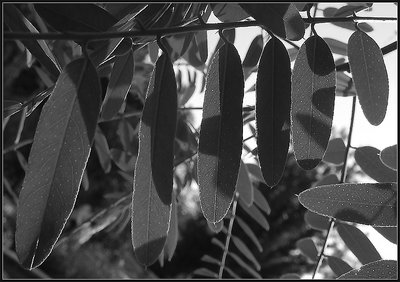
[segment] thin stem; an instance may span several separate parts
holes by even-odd
[[[344,157],[344,162],[342,167],[341,174],[340,183],[344,183],[345,182],[347,166],[348,154],[349,150],[351,146],[351,141],[353,130],[354,120],[355,116],[356,102],[356,96],[353,97],[350,125],[347,144]],[[315,276],[318,270],[324,256],[324,251],[327,245],[327,243],[331,230],[333,227],[335,221],[334,218],[330,218],[328,231],[325,237],[324,243],[319,255],[316,266],[313,273],[312,280]]]
[[[10,152],[18,149],[22,147],[30,144],[33,143],[33,139],[27,139],[23,141],[22,141],[17,144],[14,144],[8,147],[3,150],[3,155]]]
[[[24,127],[26,116],[27,109],[28,108],[24,107],[22,112],[21,117],[19,124],[18,130],[14,141],[14,144],[18,144],[20,140],[21,135]]]
[[[236,211],[237,205],[238,194],[236,192],[233,202],[232,211],[232,215],[230,219],[228,228],[227,237],[225,244],[224,251],[221,261],[218,278],[221,279],[222,279],[223,272],[225,265],[227,255],[229,247],[230,240],[232,232],[233,225],[235,218]]]
[[[137,37],[156,36],[194,32],[204,30],[214,30],[255,26],[261,26],[262,24],[257,21],[250,21],[219,23],[210,23],[212,24],[173,27],[131,31],[115,32],[67,32],[63,33],[57,32],[41,33],[19,32],[4,32],[4,40],[28,39],[43,40],[75,40],[75,41],[108,39],[126,37]],[[316,18],[303,18],[303,22],[316,24],[338,22],[353,22],[354,20],[361,21],[397,21],[397,18],[387,17],[332,17],[327,18],[323,17],[319,18],[315,17]]]

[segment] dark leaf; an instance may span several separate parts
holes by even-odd
[[[335,66],[332,54],[328,46],[320,36],[312,36],[305,41],[300,49],[295,62],[292,78],[292,105],[291,115],[294,153],[298,164],[304,169],[309,170],[315,168],[321,160],[327,147],[331,131],[334,108],[335,96]]]
[[[382,259],[379,253],[374,246],[363,232],[356,227],[351,225],[345,224],[340,224],[336,223],[337,231],[340,236],[347,246],[353,253],[363,265],[371,262],[380,260]]]
[[[262,278],[254,269],[245,262],[237,255],[235,253],[229,252],[228,253],[228,254],[238,265],[242,267],[250,274],[255,278],[260,279]]]
[[[129,154],[136,154],[136,149],[133,142],[136,137],[136,130],[134,129],[129,121],[125,119],[121,119],[118,125],[117,134],[119,137],[124,151]]]
[[[328,45],[333,53],[339,54],[340,55],[347,56],[347,44],[344,43],[338,40],[330,38],[324,38],[324,40]]]
[[[242,147],[243,133],[242,107],[244,92],[244,87],[243,74],[240,57],[237,51],[233,45],[229,43],[222,46],[213,57],[207,76],[207,83],[204,100],[203,113],[200,135],[198,161],[198,173],[200,192],[200,201],[202,210],[205,217],[208,221],[217,222],[221,220],[226,214],[232,201],[239,171]]]
[[[253,204],[254,194],[253,189],[254,191],[254,189],[250,180],[249,175],[246,164],[241,160],[240,165],[238,177],[236,186],[236,190],[239,194],[239,197],[245,202],[247,206],[251,206]]]
[[[261,169],[258,164],[247,163],[247,168],[251,175],[259,182],[265,183],[266,185],[266,182],[262,174]]]
[[[258,64],[261,54],[263,50],[263,39],[262,35],[257,35],[253,40],[250,45],[242,64],[244,69],[244,74],[245,80],[246,80]]]
[[[133,172],[134,168],[135,168],[135,164],[137,160],[137,157],[125,151],[121,151],[120,149],[112,148],[110,151],[111,157],[114,162],[122,171],[127,172]]]
[[[271,213],[271,209],[268,202],[267,201],[265,197],[262,193],[258,188],[255,188],[254,191],[254,201],[256,205],[268,215]]]
[[[113,118],[117,114],[121,107],[131,86],[133,76],[134,64],[133,53],[132,50],[126,54],[117,58],[112,69],[110,80],[107,88],[105,97],[103,103],[101,112],[101,116],[104,120],[108,120]]]
[[[375,180],[379,182],[397,182],[397,173],[383,164],[380,159],[380,151],[374,147],[368,146],[363,146],[365,147],[360,147],[356,149],[354,157],[356,162],[365,173],[369,176]]]
[[[344,184],[326,185],[313,188],[303,191],[299,196],[299,200],[302,205],[311,211],[327,216],[336,218],[345,221],[375,226],[397,226],[397,183],[364,183],[362,184]]]
[[[382,260],[374,262],[364,265],[359,269],[348,272],[339,277],[338,279],[349,279],[353,280],[358,279],[381,280],[392,279],[396,280],[398,275],[398,265],[397,261],[391,260]]]
[[[332,270],[337,276],[340,276],[348,272],[353,270],[353,268],[347,263],[341,259],[333,256],[327,256],[327,261],[329,266]]]
[[[202,256],[201,261],[212,264],[219,265],[220,265],[220,261],[208,255],[203,255],[203,258]]]
[[[299,40],[303,38],[305,30],[304,27],[304,23],[298,11],[294,5],[289,3],[281,4],[264,3],[262,4],[240,4],[241,7],[250,15],[262,24],[267,29],[271,30],[275,34],[280,37],[286,38],[290,40]]]
[[[296,242],[296,246],[302,253],[304,255],[310,259],[311,260],[315,262],[317,261],[318,253],[318,251],[315,245],[315,244],[311,238],[302,238]]]
[[[111,155],[107,141],[106,137],[104,135],[99,127],[96,128],[95,137],[95,144],[94,142],[95,147],[99,160],[100,164],[102,168],[105,173],[109,173],[111,169]]]
[[[17,101],[11,100],[3,100],[3,119],[12,115],[18,112],[22,109],[22,106],[23,104]]]
[[[132,201],[132,241],[136,257],[141,264],[148,265],[154,263],[164,247],[170,222],[170,215],[173,180],[174,137],[177,120],[177,91],[173,67],[168,55],[164,54],[158,59],[149,84],[142,116],[139,127],[139,151],[134,176],[134,189]]]
[[[377,231],[388,240],[394,244],[397,244],[398,240],[398,233],[397,226],[395,227],[375,227],[373,228]]]
[[[243,20],[249,17],[249,16],[238,4],[234,3],[216,3],[214,4],[210,4],[212,11],[217,18],[222,22],[234,22]]]
[[[237,274],[231,269],[225,265],[224,268],[225,271],[233,278],[237,279],[241,279],[239,275]]]
[[[95,68],[88,60],[79,59],[68,64],[59,77],[52,95],[43,107],[35,135],[29,158],[29,168],[25,177],[19,199],[19,206],[17,214],[16,235],[16,248],[19,260],[24,267],[29,269],[36,268],[48,257],[61,233],[74,205],[95,132],[100,106],[101,92],[100,83]]]
[[[335,12],[334,17],[345,17],[349,16],[353,14],[353,12],[358,12],[368,8],[372,6],[372,3],[357,3],[356,5],[352,4],[353,5],[347,5],[340,8]]]
[[[133,16],[137,14],[143,9],[146,7],[146,4],[128,3],[108,3],[104,4],[104,6],[105,11],[106,10],[117,19],[121,19],[125,17],[125,16],[129,14],[133,19]]]
[[[397,144],[396,145],[390,146],[382,150],[379,155],[381,160],[383,164],[390,168],[394,170],[397,170],[397,157],[398,153]]]
[[[254,205],[248,207],[242,202],[240,198],[239,197],[239,202],[245,212],[262,227],[267,231],[270,229],[269,223],[259,209]]]
[[[324,231],[328,229],[330,224],[329,223],[329,218],[307,210],[304,215],[305,222],[312,228],[317,230]]]
[[[342,138],[336,138],[329,140],[329,142],[325,153],[323,157],[323,161],[337,165],[339,165],[343,164],[345,156],[346,151],[346,147]]]
[[[381,49],[380,48],[375,41],[364,32],[360,31],[356,31],[350,36],[348,44],[348,54],[350,67],[361,107],[367,120],[373,125],[379,125],[385,118],[388,102],[389,89],[388,76]]]
[[[215,233],[219,233],[223,228],[224,227],[223,220],[220,221],[215,223],[214,223],[207,221],[208,226],[210,229],[211,230]]]
[[[166,244],[164,250],[164,254],[168,257],[168,261],[171,261],[172,258],[176,248],[178,241],[179,234],[178,231],[178,210],[177,206],[176,195],[174,191],[172,197],[171,217],[170,222],[170,226],[168,232],[168,236],[166,242]]]
[[[251,240],[256,246],[259,251],[260,252],[264,251],[263,250],[262,246],[259,241],[257,237],[251,229],[240,217],[236,216],[235,221],[236,219],[236,221],[244,232]]]
[[[199,268],[201,269],[197,269],[192,273],[195,275],[207,277],[214,278],[218,278],[218,274],[213,272],[208,269],[204,268]]]
[[[290,60],[286,49],[281,41],[275,37],[272,37],[265,46],[260,60],[257,77],[256,88],[256,117],[257,135],[258,155],[263,176],[268,186],[272,187],[278,184],[283,174],[286,162],[290,139],[290,118],[291,96],[291,73]]]
[[[32,54],[54,77],[58,77],[60,73],[61,69],[59,64],[55,57],[44,40],[20,40]],[[4,18],[5,22],[12,32],[24,32],[39,33],[36,29],[24,16],[14,5],[10,4],[6,4],[4,7]]]

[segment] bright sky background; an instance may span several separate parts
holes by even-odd
[[[356,147],[363,146],[373,146],[380,150],[397,143],[398,126],[397,121],[397,93],[398,89],[397,84],[397,60],[397,50],[383,56],[389,77],[389,98],[388,107],[385,119],[379,126],[371,126],[364,116],[359,103],[357,102],[356,112],[352,140],[352,145]],[[375,30],[367,34],[374,39],[381,48],[397,40],[397,22],[368,21]],[[383,259],[397,259],[397,246],[389,242],[371,227],[359,225],[359,228],[368,235],[370,239],[380,253]],[[348,133],[350,120],[352,99],[349,97],[336,97],[333,125],[336,129],[345,128]],[[234,44],[243,60],[252,41],[261,32],[259,27],[236,28],[236,38]],[[314,27],[321,37],[329,37],[346,43],[353,32],[349,30],[335,26],[331,24],[319,24]],[[381,17],[397,17],[397,6],[392,3],[374,3],[372,11],[367,11],[356,13],[360,16]],[[214,50],[219,38],[217,31],[208,31],[208,47],[210,52]],[[186,106],[192,106],[201,107],[203,102],[204,95],[196,93]],[[255,92],[245,94],[244,105],[254,105],[254,100]],[[317,6],[321,9],[328,7],[340,8],[344,4],[326,3],[322,3]],[[256,75],[254,74],[246,82],[245,90],[253,85]],[[200,126],[201,118],[201,112],[197,116],[196,127]],[[208,22],[219,22],[212,13]],[[244,131],[244,138],[249,136],[250,132]],[[316,16],[323,16],[322,11],[318,11]],[[306,29],[306,38],[308,37],[310,30]],[[300,46],[304,40],[295,42]]]

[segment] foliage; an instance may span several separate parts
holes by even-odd
[[[320,247],[307,231],[302,238],[290,239],[292,246],[300,250],[314,268],[313,279],[324,258],[337,277],[346,279],[358,277],[380,279],[396,277],[397,261],[382,260],[372,243],[354,223],[371,225],[392,242],[397,225],[397,143],[381,151],[370,146],[355,148],[354,160],[366,174],[379,183],[354,183],[346,181],[356,101],[360,103],[365,117],[373,125],[380,125],[385,118],[389,95],[388,76],[382,55],[394,50],[394,43],[382,48],[367,33],[374,28],[366,23],[358,24],[356,12],[372,8],[372,3],[348,3],[339,9],[325,8],[323,18],[311,17],[311,10],[317,11],[318,4],[285,3],[253,4],[160,3],[156,4],[77,4],[52,4],[4,5],[6,39],[14,39],[26,55],[26,66],[39,80],[38,91],[20,100],[4,99],[3,132],[9,122],[20,116],[13,141],[4,151],[3,156],[15,160],[23,171],[24,180],[14,179],[13,166],[6,167],[3,185],[17,208],[15,218],[15,246],[11,245],[8,257],[18,261],[25,269],[37,271],[49,256],[75,249],[107,230],[123,235],[130,222],[130,237],[137,262],[145,267],[151,266],[158,260],[161,266],[178,252],[184,195],[190,187],[198,184],[201,212],[214,236],[211,241],[217,248],[213,254],[204,253],[201,259],[208,267],[196,267],[190,276],[215,278],[266,277],[260,258],[274,252],[261,243],[282,218],[273,213],[294,213],[290,205],[280,210],[271,202],[277,199],[285,202],[294,195],[298,196],[291,205],[303,206],[309,211],[299,214],[310,227],[325,234]],[[353,105],[347,143],[340,137],[331,136],[336,96],[351,97]],[[362,264],[361,269],[354,269],[340,257],[324,255],[327,241],[333,227]],[[252,42],[243,62],[235,46],[235,29],[248,26],[261,26],[261,33]],[[317,35],[314,26],[324,21],[355,31],[347,43]],[[329,172],[309,189],[305,190],[300,175],[291,180],[288,171],[296,165],[315,174],[322,168]],[[80,202],[84,196],[96,202],[95,192],[91,191],[95,185],[115,187],[107,192],[108,199],[96,211],[86,212]],[[188,102],[197,91],[204,93],[201,128],[193,127]],[[256,71],[256,105],[243,107],[245,81]],[[208,29],[219,29],[220,40],[213,52],[208,52]],[[223,24],[207,24],[212,12]],[[300,278],[294,271],[288,271],[281,279]],[[248,127],[253,135],[244,139],[243,129]],[[108,179],[104,184],[93,176],[99,174]],[[349,61],[335,62],[333,53]],[[248,141],[254,138],[257,146],[251,150]],[[4,87],[10,87],[11,71]],[[18,192],[12,188],[20,181]],[[189,83],[184,85],[183,72]],[[300,46],[293,42],[303,40]]]

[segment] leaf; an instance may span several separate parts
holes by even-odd
[[[104,5],[104,9],[106,10],[117,19],[121,19],[125,17],[127,15],[131,13],[132,17],[146,7],[146,4],[130,3],[117,3],[113,2],[115,3],[105,3]]]
[[[264,216],[260,211],[255,205],[248,207],[244,204],[240,198],[239,197],[239,202],[243,208],[244,211],[254,220],[262,227],[267,231],[269,231],[270,227],[268,222]]]
[[[398,271],[398,265],[397,261],[391,260],[382,260],[374,262],[362,266],[360,269],[353,270],[344,274],[337,279],[346,279],[368,279],[372,280],[397,279]]]
[[[48,257],[62,231],[74,205],[95,132],[100,106],[101,92],[100,83],[95,68],[88,60],[79,59],[68,64],[58,78],[54,91],[44,106],[39,120],[29,158],[29,167],[27,171],[19,198],[16,229],[16,248],[19,260],[23,267],[30,269],[37,267]]]
[[[152,42],[148,43],[149,54],[151,62],[154,63],[157,61],[159,52],[159,47],[155,40]]]
[[[339,54],[340,55],[347,56],[347,44],[344,43],[335,39],[329,38],[324,38],[324,40],[328,45],[333,53]]]
[[[235,272],[225,265],[224,268],[225,271],[233,278],[237,279],[241,279],[240,276],[235,273]]]
[[[239,4],[243,9],[257,21],[258,21],[267,29],[271,30],[275,34],[280,37],[286,38],[290,40],[299,40],[303,38],[305,30],[304,27],[304,23],[299,13],[294,5],[289,3],[283,4],[279,3],[279,4],[264,3],[262,4]]]
[[[375,226],[397,226],[397,183],[375,183],[349,184],[345,184],[325,185],[309,189],[302,192],[299,196],[300,203],[309,210],[325,216],[333,217],[340,220]]]
[[[22,109],[22,106],[23,104],[17,101],[11,100],[3,100],[3,119],[12,115],[18,112]]]
[[[295,48],[289,48],[287,51],[289,55],[290,60],[291,62],[295,60],[298,54],[298,52],[299,50]]]
[[[208,226],[210,229],[212,231],[217,234],[218,233],[223,229],[224,223],[223,225],[223,220],[220,221],[215,223],[214,223],[207,221]]]
[[[109,83],[107,87],[106,94],[103,103],[101,113],[101,117],[105,120],[110,120],[117,114],[121,107],[131,86],[133,76],[134,66],[133,54],[132,50],[126,54],[117,58],[112,69],[111,75]]]
[[[242,9],[240,5],[233,3],[213,3],[211,4],[210,4],[213,14],[222,22],[234,22],[243,20],[249,17],[249,15]]]
[[[315,262],[317,261],[318,253],[318,251],[315,245],[315,244],[311,238],[302,238],[296,242],[296,246],[302,253],[304,255],[311,260]]]
[[[392,243],[395,244],[397,244],[398,240],[398,235],[397,226],[395,227],[375,227],[373,228],[377,231],[388,240]]]
[[[119,149],[113,148],[110,150],[111,158],[114,162],[122,171],[127,172],[132,172],[135,168],[135,164],[137,160],[136,156],[129,153],[129,152],[122,151]]]
[[[244,69],[244,74],[245,80],[246,80],[258,64],[261,54],[263,50],[263,39],[262,35],[257,35],[253,40],[250,45],[242,64]]]
[[[268,202],[267,201],[265,197],[262,193],[257,187],[255,190],[254,188],[254,201],[256,205],[268,215],[271,213],[271,209]]]
[[[212,264],[219,265],[221,264],[220,261],[208,255],[203,255],[203,258],[202,256],[201,261]]]
[[[379,154],[380,156],[380,151],[374,147],[368,146],[358,147],[355,152],[354,156],[355,160],[362,170],[369,176],[375,180],[379,182],[397,182],[397,173],[383,164],[380,159]]]
[[[200,134],[198,160],[198,173],[200,193],[200,200],[202,212],[207,220],[213,222],[219,222],[226,214],[232,201],[239,171],[242,147],[243,133],[242,107],[244,92],[244,88],[243,73],[239,54],[233,45],[229,43],[224,45],[217,51],[212,60],[207,76],[207,82],[204,100],[203,111],[203,115]]]
[[[102,168],[105,173],[109,173],[111,170],[111,155],[107,141],[107,140],[102,131],[98,126],[96,129],[94,140],[95,138],[95,149],[97,153],[100,164]]]
[[[260,253],[261,252],[263,251],[263,248],[259,241],[257,237],[251,229],[240,217],[236,216],[235,221],[236,219],[236,221],[244,232],[251,240],[256,246]]]
[[[40,16],[56,30],[62,32],[97,32],[105,31],[117,22],[117,19],[115,18],[104,9],[94,4],[70,3],[59,3],[55,4],[34,4],[35,9]]]
[[[228,251],[228,255],[240,266],[243,268],[250,274],[255,278],[262,279],[262,277],[250,266],[239,257],[239,256],[234,253]]]
[[[44,40],[20,40],[32,54],[54,77],[58,77],[61,70],[60,66],[58,62],[49,48],[47,44]],[[38,33],[37,29],[33,26],[15,6],[11,4],[5,4],[4,7],[4,18],[5,22],[12,32],[25,32]]]
[[[323,231],[327,230],[329,227],[329,218],[320,215],[311,211],[307,210],[304,215],[305,222],[312,228],[316,230]]]
[[[376,126],[382,123],[385,117],[388,103],[389,87],[387,70],[384,61],[382,52],[376,42],[364,32],[360,31],[356,31],[350,36],[348,44],[348,54],[350,67],[357,92],[360,104],[366,118],[371,124]]]
[[[261,56],[258,70],[256,86],[256,119],[257,135],[258,155],[263,176],[268,186],[272,187],[277,185],[283,174],[286,162],[290,139],[290,118],[291,96],[291,70],[289,57],[285,47],[281,41],[273,36],[266,45]]]
[[[262,270],[261,269],[261,267],[259,263],[247,246],[245,245],[241,239],[236,236],[232,235],[231,237],[232,241],[237,248],[247,259],[251,261],[258,271]]]
[[[353,31],[355,31],[356,30],[354,22],[331,22],[333,25]],[[323,9],[323,16],[327,18],[334,17],[337,12],[339,9],[331,7],[330,7]],[[366,32],[370,32],[374,30],[370,24],[363,22],[358,24],[358,27],[362,30]]]
[[[352,78],[342,72],[336,72],[336,96],[347,97],[351,96],[355,96],[357,93]]]
[[[217,246],[223,250],[225,249],[223,248],[225,248],[223,243],[214,237],[213,239],[212,237],[211,243],[215,244]]]
[[[174,191],[172,197],[171,217],[170,221],[170,225],[166,242],[164,250],[164,254],[168,257],[168,261],[171,261],[177,245],[179,235],[178,226],[178,212],[177,205],[176,194]]]
[[[342,165],[344,161],[346,151],[346,147],[342,138],[335,138],[330,140],[329,141],[329,142],[325,153],[323,157],[323,161],[337,165]]]
[[[334,17],[345,17],[349,16],[353,14],[353,12],[358,12],[363,10],[372,6],[372,3],[358,3],[355,5],[347,5],[340,8],[335,12]]]
[[[207,277],[214,278],[218,278],[218,274],[213,272],[206,268],[199,268],[201,269],[197,269],[192,273],[195,275]]]
[[[293,146],[296,159],[301,168],[308,170],[315,168],[321,160],[327,147],[331,131],[334,108],[335,96],[335,67],[332,54],[328,46],[320,36],[312,36],[305,41],[300,49],[295,62],[292,78],[292,91],[291,116],[293,140]]]
[[[250,173],[253,177],[257,179],[258,182],[266,183],[262,174],[261,170],[259,166],[255,164],[247,163],[247,168]]]
[[[249,175],[246,164],[241,159],[238,177],[236,185],[236,190],[239,194],[239,198],[240,196],[244,203],[245,202],[247,206],[251,206],[253,204],[254,194],[253,189],[254,191],[254,189],[250,180]]]
[[[348,224],[340,224],[336,223],[337,231],[340,236],[347,246],[353,253],[363,265],[371,262],[380,260],[382,259],[379,253],[374,246],[363,232],[356,227]]]
[[[301,279],[301,278],[298,274],[292,273],[288,273],[286,274],[282,274],[284,275],[280,276],[280,279],[287,279],[291,280],[296,279]]]
[[[147,90],[146,99],[139,127],[139,150],[134,175],[134,187],[132,201],[132,242],[136,257],[140,263],[148,266],[155,262],[164,247],[170,222],[171,212],[171,202],[173,183],[173,160],[174,156],[173,149],[177,116],[177,91],[173,66],[168,56],[164,53],[158,59]]]
[[[313,184],[312,187],[320,186],[330,184],[339,184],[339,180],[335,174],[329,174]]]
[[[123,147],[123,149],[126,153],[131,154],[136,154],[136,147],[134,143],[134,139],[136,138],[136,130],[132,127],[130,122],[129,121],[125,119],[121,119],[118,125],[117,134]]]
[[[381,151],[379,157],[383,164],[390,168],[394,170],[397,170],[397,153],[398,155],[397,143],[396,145],[390,146],[386,148]]]
[[[327,256],[327,261],[329,266],[332,270],[338,277],[348,272],[353,270],[353,268],[347,263],[341,259],[333,256]]]

